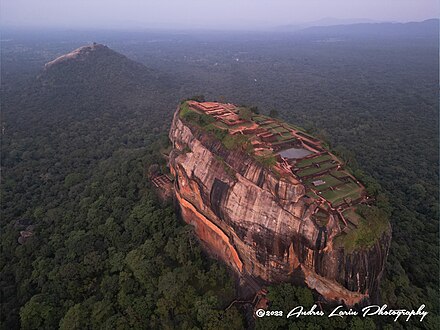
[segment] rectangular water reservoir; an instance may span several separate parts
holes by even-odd
[[[303,148],[292,148],[284,150],[280,152],[279,151],[279,155],[285,158],[292,159],[297,159],[305,157],[313,153],[313,152]]]

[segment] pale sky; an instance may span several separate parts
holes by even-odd
[[[27,27],[95,28],[135,28],[150,27],[174,29],[179,28],[212,28],[216,29],[255,28],[272,27],[314,21],[329,17],[341,19],[370,19],[378,21],[418,21],[439,17],[439,0],[433,0],[1,0],[0,4],[1,8],[0,15],[3,26]]]

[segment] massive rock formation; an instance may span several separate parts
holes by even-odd
[[[337,301],[352,305],[369,299],[377,293],[390,242],[390,228],[387,223],[374,240],[368,244],[343,244],[344,239],[350,239],[357,230],[365,229],[351,212],[352,221],[344,217],[345,207],[353,209],[351,199],[343,199],[344,206],[335,207],[313,191],[312,186],[295,174],[295,162],[277,155],[277,163],[269,165],[260,161],[257,153],[244,148],[227,145],[207,126],[183,117],[182,108],[189,112],[188,104],[184,103],[175,113],[169,136],[173,144],[173,149],[170,155],[170,169],[175,178],[175,194],[184,220],[194,226],[196,233],[206,248],[240,274],[260,279],[266,283],[283,282],[302,282],[319,293],[329,301]],[[235,118],[228,125],[240,124],[244,121],[252,122],[253,131],[247,134],[259,133],[259,139],[271,137],[252,121]],[[320,154],[333,155],[324,150],[317,141],[315,145],[309,145],[309,149]],[[215,116],[217,121],[224,119],[232,105],[225,105],[224,111]],[[298,131],[292,130],[288,133],[295,135],[304,147],[308,141],[300,140],[300,135],[314,139]],[[196,112],[198,107],[203,110],[197,102],[191,102],[192,110]],[[359,203],[364,203],[368,197],[361,191]],[[237,130],[225,129],[228,134],[237,134]],[[261,143],[253,141],[254,147],[262,147]],[[333,157],[331,163],[342,167]],[[322,184],[323,180],[315,180],[313,184]],[[269,149],[276,150],[274,143]],[[243,135],[242,129],[237,135]]]

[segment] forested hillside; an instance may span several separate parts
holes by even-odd
[[[4,179],[2,186],[2,309],[2,328],[46,329],[60,327],[64,329],[105,328],[143,328],[208,326],[221,329],[220,319],[227,320],[227,327],[241,328],[242,318],[235,309],[222,310],[234,297],[234,285],[224,266],[203,257],[190,228],[177,220],[172,205],[161,205],[152,192],[146,173],[150,165],[164,162],[158,151],[167,144],[167,133],[171,113],[164,105],[171,89],[163,88],[148,69],[108,50],[103,57],[100,53],[92,60],[51,68],[44,72],[27,88],[4,94],[2,98],[3,126],[2,162]],[[33,233],[22,245],[17,242],[21,232],[27,230]]]

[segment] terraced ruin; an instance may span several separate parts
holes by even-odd
[[[390,243],[390,227],[386,217],[376,206],[370,204],[365,188],[345,169],[342,161],[328,150],[325,144],[300,128],[277,119],[254,113],[248,108],[226,103],[189,101],[180,103],[174,115],[169,134],[172,145],[169,157],[169,169],[174,178],[174,196],[183,220],[194,227],[195,232],[208,253],[222,260],[238,273],[251,289],[269,283],[292,282],[303,283],[320,293],[326,300],[341,302],[350,306],[376,298]]]
[[[212,133],[224,142],[230,149],[242,147],[257,160],[270,168],[280,176],[293,182],[298,181],[306,186],[306,195],[309,203],[318,203],[319,207],[315,209],[314,218],[317,223],[323,225],[321,219],[327,219],[330,212],[339,219],[339,223],[342,234],[347,233],[352,229],[358,227],[360,216],[355,212],[356,204],[369,202],[371,199],[367,196],[364,186],[345,169],[342,161],[324,147],[322,142],[299,128],[275,118],[253,113],[248,108],[236,106],[228,103],[208,102],[199,102],[190,100],[181,104],[181,117],[190,120]]]

